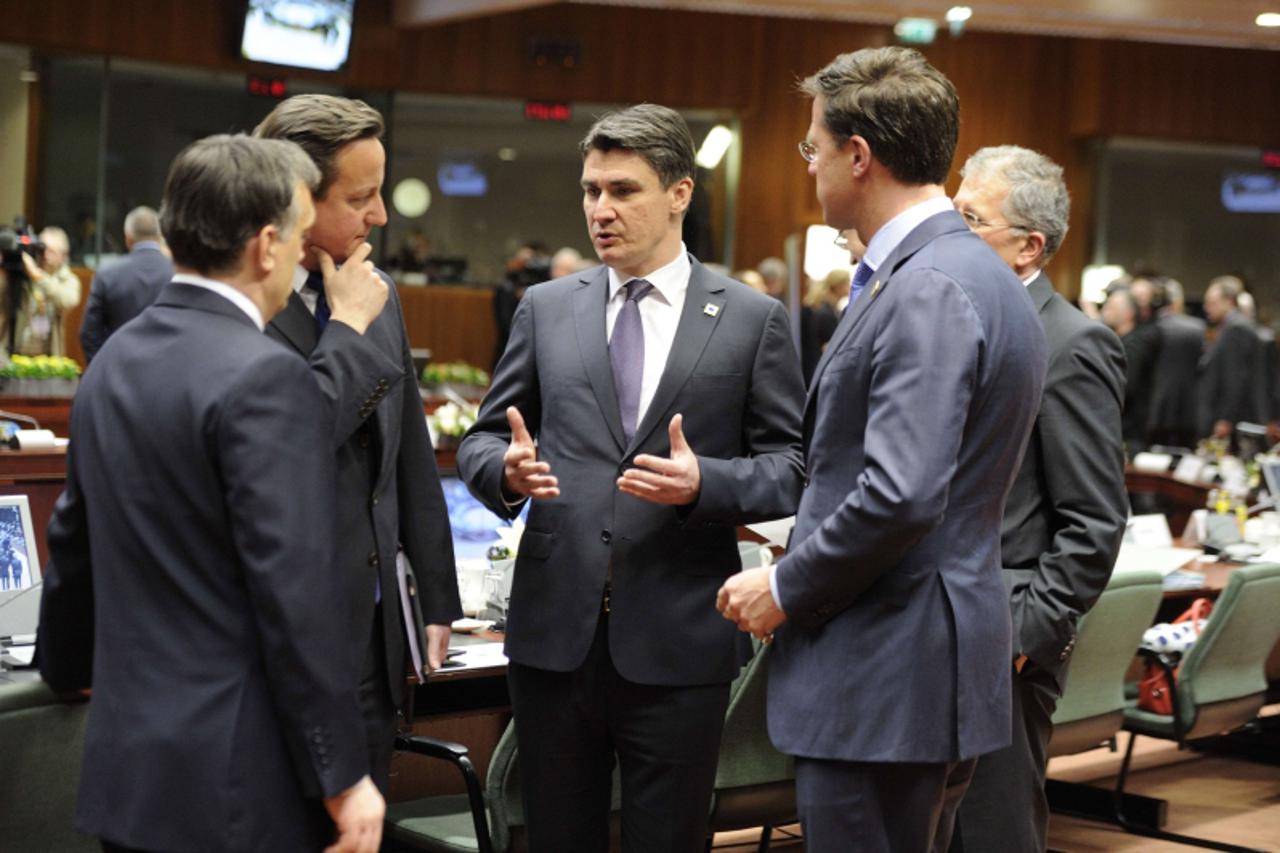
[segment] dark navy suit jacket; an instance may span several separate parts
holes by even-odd
[[[125,257],[106,265],[95,273],[81,323],[80,340],[87,361],[92,360],[107,338],[124,324],[139,314],[156,299],[161,289],[173,276],[174,268],[170,259],[157,246],[141,245],[136,247]]]
[[[777,565],[777,584],[788,620],[777,634],[769,677],[769,732],[780,751],[804,757],[875,762],[949,762],[993,751],[1010,743],[1010,614],[1001,572],[1000,528],[1006,495],[1024,452],[1041,393],[1046,360],[1044,335],[1026,288],[955,212],[927,218],[898,245],[842,319],[812,380],[804,421],[807,479],[789,552]]]
[[[333,841],[334,830],[319,799],[345,790],[368,771],[346,625],[333,617],[345,606],[345,589],[331,566],[335,530],[312,519],[334,513],[333,456],[314,452],[330,442],[325,404],[303,361],[260,332],[243,312],[217,293],[177,282],[167,285],[155,305],[109,340],[83,377],[72,416],[66,490],[59,500],[47,532],[51,561],[44,588],[38,646],[42,675],[56,690],[92,687],[76,828],[130,848],[177,851],[316,850]]]

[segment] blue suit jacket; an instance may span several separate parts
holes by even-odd
[[[156,299],[162,288],[174,275],[174,267],[170,258],[157,248],[140,246],[133,249],[127,256],[102,267],[94,276],[81,324],[80,338],[86,361],[92,360],[107,338],[124,324],[138,315]]]
[[[1010,614],[1001,574],[1000,529],[1006,494],[1023,454],[1041,394],[1046,358],[1044,333],[1024,286],[954,212],[927,219],[900,243],[844,317],[814,375],[805,411],[806,483],[789,552],[778,564],[777,580],[787,621],[777,635],[769,687],[769,730],[779,750],[800,756],[856,761],[942,762],[969,758],[1010,743]]]
[[[338,530],[315,520],[334,515],[334,469],[325,404],[303,361],[264,335],[227,299],[192,285],[171,283],[147,312],[109,340],[83,377],[72,417],[67,483],[48,528],[50,565],[44,586],[38,644],[42,675],[57,690],[92,686],[76,828],[128,847],[161,850],[315,850],[332,841],[334,831],[318,797],[335,795],[368,772],[353,667],[345,662],[354,641],[340,618],[347,592],[330,563]]]

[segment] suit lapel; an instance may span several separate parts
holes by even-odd
[[[606,303],[608,296],[608,270],[602,266],[593,277],[580,279],[578,288],[571,293],[578,343],[583,365],[603,416],[620,452],[626,447],[606,341]]]
[[[287,305],[268,323],[268,329],[276,331],[280,337],[289,343],[305,357],[309,358],[317,343],[315,319],[296,291],[290,294]]]
[[[637,429],[628,453],[638,446],[660,425],[665,425],[667,412],[697,364],[710,337],[724,311],[725,297],[723,284],[717,283],[703,265],[691,257],[691,273],[684,304],[664,370],[654,396]],[[716,309],[707,312],[707,305],[714,305]]]
[[[1027,287],[1027,291],[1033,302],[1038,313],[1043,313],[1050,302],[1055,292],[1047,276],[1041,272]]]
[[[897,271],[919,250],[943,234],[959,231],[968,232],[968,227],[956,211],[946,211],[934,215],[923,221],[906,236],[875,271],[871,280],[856,302],[847,308],[815,370],[809,386],[804,416],[804,439],[806,447],[814,424],[817,393],[821,378],[830,360],[874,304],[890,286]]]

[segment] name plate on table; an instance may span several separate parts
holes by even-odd
[[[1125,537],[1125,541],[1134,545],[1147,548],[1173,547],[1173,540],[1166,516],[1159,514],[1148,514],[1131,517],[1128,522]]]
[[[1172,474],[1173,478],[1182,482],[1191,483],[1201,482],[1201,478],[1207,463],[1204,459],[1188,453],[1180,459]]]

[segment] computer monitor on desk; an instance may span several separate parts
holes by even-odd
[[[496,530],[501,527],[511,527],[512,523],[494,514],[470,494],[465,483],[452,472],[442,472],[441,480],[449,513],[456,561],[486,557],[490,546],[499,541]],[[527,502],[519,517],[522,521],[527,518],[528,508]]]
[[[6,643],[33,643],[38,621],[41,583],[42,579],[34,532],[27,497],[23,495],[0,496],[0,642]]]

